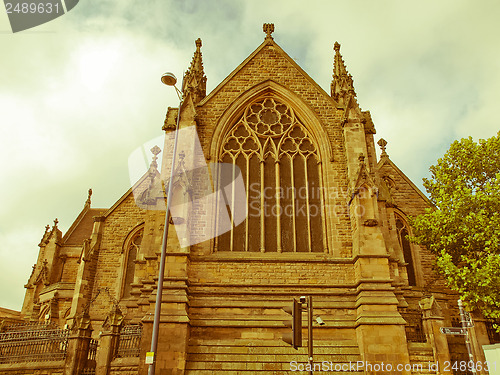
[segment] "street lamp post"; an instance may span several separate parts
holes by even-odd
[[[464,333],[465,337],[465,342],[466,348],[468,352],[469,359],[468,363],[472,362],[473,365],[471,371],[473,375],[477,374],[476,373],[473,349],[471,344],[469,328],[471,327],[471,323],[467,317],[466,313],[464,309],[462,300],[458,298],[458,304],[462,329]]]
[[[160,319],[162,296],[164,276],[164,272],[170,217],[170,209],[172,188],[174,175],[178,141],[180,115],[183,99],[182,93],[175,85],[177,80],[174,74],[170,73],[165,73],[161,79],[162,83],[174,87],[178,96],[180,101],[176,124],[174,143],[172,158],[172,164],[170,178],[168,182],[167,197],[166,211],[164,229],[162,243],[160,263],[159,267],[158,282],[156,298],[151,347],[150,352],[153,356],[153,360],[149,365],[148,375],[155,375],[155,369],[157,354],[158,336]],[[183,87],[184,80],[183,78],[182,87]]]

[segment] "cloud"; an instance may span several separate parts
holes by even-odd
[[[0,293],[1,298],[0,302],[2,307],[20,310],[23,298],[25,292],[24,285],[27,281],[31,273],[31,266],[33,263],[30,258],[36,259],[38,249],[37,245],[43,233],[39,231],[36,227],[25,223],[21,228],[9,228],[7,233],[4,228],[0,229],[0,240],[2,245],[0,248],[0,259],[2,259]],[[19,248],[30,249],[28,256],[20,256]],[[33,234],[37,232],[38,241],[32,242]]]
[[[376,140],[382,136],[389,142],[387,150],[392,160],[419,186],[430,164],[435,163],[454,139],[471,135],[477,138],[489,138],[497,132],[496,105],[500,85],[499,58],[496,40],[500,27],[496,19],[500,5],[486,0],[479,6],[466,1],[417,2],[377,1],[309,1],[305,7],[303,1],[151,1],[146,4],[130,1],[83,1],[66,15],[28,32],[0,34],[0,46],[3,52],[0,73],[0,164],[2,208],[0,212],[0,284],[14,287],[2,290],[1,307],[20,309],[23,297],[22,288],[36,259],[39,241],[45,225],[58,216],[63,231],[68,228],[83,206],[89,186],[94,189],[93,207],[110,207],[129,187],[127,157],[137,147],[160,134],[167,106],[177,106],[175,91],[160,84],[161,73],[172,70],[179,79],[191,61],[195,39],[201,36],[208,91],[212,90],[263,41],[262,22],[275,22],[274,38],[320,86],[329,92],[333,61],[333,43],[338,40],[348,69],[353,76],[360,106],[371,111],[377,131]],[[10,30],[3,15],[1,30]]]

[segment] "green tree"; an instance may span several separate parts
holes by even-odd
[[[413,242],[424,245],[436,255],[436,265],[438,270],[445,278],[451,288],[459,293],[462,299],[470,309],[479,309],[487,318],[500,318],[500,131],[497,136],[475,143],[471,137],[452,143],[448,151],[435,165],[430,167],[431,179],[424,179],[424,185],[435,207],[427,209],[426,213],[410,220],[414,230],[414,236],[410,238]]]

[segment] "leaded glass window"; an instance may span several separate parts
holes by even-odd
[[[230,129],[226,135],[219,156],[219,162],[232,163],[240,168],[245,182],[247,194],[247,219],[232,230],[220,236],[216,241],[216,251],[279,252],[327,252],[323,208],[323,196],[321,186],[321,165],[317,147],[310,134],[290,107],[273,97],[267,97],[250,103],[240,118]]]

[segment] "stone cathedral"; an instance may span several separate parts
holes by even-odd
[[[327,373],[400,373],[409,374],[466,373],[441,366],[447,361],[468,360],[464,337],[441,334],[440,328],[460,325],[456,296],[433,271],[433,256],[426,249],[408,242],[412,231],[407,218],[424,212],[432,204],[389,157],[385,140],[375,138],[376,130],[369,111],[361,109],[338,42],[333,45],[333,76],[328,94],[274,41],[272,24],[264,24],[264,41],[211,92],[207,93],[200,38],[196,42],[194,56],[181,85],[182,101],[180,108],[168,108],[163,127],[166,140],[173,139],[178,119],[179,129],[195,127],[204,159],[208,163],[223,163],[236,166],[247,196],[221,203],[231,214],[234,203],[244,208],[247,217],[219,235],[202,241],[180,241],[183,222],[200,229],[184,236],[202,236],[205,223],[196,221],[201,208],[194,203],[175,213],[170,221],[156,360],[156,374],[278,374],[301,373],[308,361],[306,317],[303,313],[303,345],[296,350],[282,340],[282,335],[291,330],[282,323],[289,317],[281,308],[302,296],[313,296],[315,316],[320,316],[325,325],[314,325],[314,363],[327,367]],[[38,259],[26,284],[26,293],[20,319],[5,319],[0,326],[0,374],[147,374],[146,353],[150,350],[165,213],[159,206],[164,205],[170,148],[157,163],[158,147],[152,149],[151,166],[145,175],[110,208],[93,208],[90,190],[86,204],[66,233],[59,231],[57,218],[53,226],[47,226],[41,239]],[[189,173],[186,161],[194,146],[180,142],[176,160],[181,172],[173,182],[174,200],[195,201],[197,172]],[[496,342],[488,322],[473,314],[474,324],[469,333],[472,350],[478,361],[481,356],[480,345]],[[43,349],[34,353],[26,343],[45,337]],[[7,342],[15,337],[23,337],[23,352]],[[392,371],[378,371],[377,363],[392,364]],[[359,363],[355,370],[342,364]],[[381,158],[376,157],[376,146],[381,148]],[[429,364],[439,363],[440,368],[429,368]],[[138,204],[138,195],[146,204]]]

